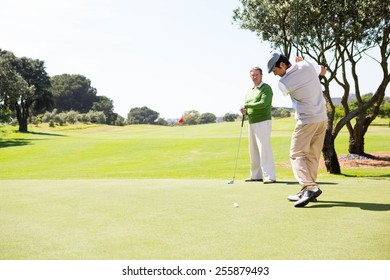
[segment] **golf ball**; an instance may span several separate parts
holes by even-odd
[[[235,208],[239,207],[239,205],[236,201],[233,205]]]

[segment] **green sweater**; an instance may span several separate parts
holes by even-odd
[[[271,120],[271,112],[272,98],[273,94],[272,89],[268,84],[262,83],[259,87],[255,87],[250,90],[246,95],[245,102],[245,107],[247,111],[248,119],[250,124],[259,122],[267,120]]]

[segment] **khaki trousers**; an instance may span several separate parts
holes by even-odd
[[[271,120],[254,123],[249,125],[249,139],[250,167],[250,177],[253,179],[276,180],[276,175],[271,143],[271,133],[272,125]]]
[[[317,186],[316,182],[319,163],[319,161],[324,142],[325,134],[327,125],[327,121],[322,122],[305,124],[299,124],[297,123],[293,133],[290,149],[290,160],[295,178],[296,178],[302,187]]]

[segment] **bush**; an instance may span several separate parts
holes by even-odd
[[[7,108],[5,108],[5,106],[1,104],[0,105],[0,123],[9,123],[11,119],[12,113],[12,111]]]
[[[277,107],[279,108],[272,108],[271,115],[272,113],[272,117],[277,118],[287,118],[291,116],[291,114],[290,110],[283,108]]]
[[[156,122],[157,125],[166,126],[168,126],[168,122],[164,119],[162,118],[158,118],[158,120]]]
[[[223,116],[223,121],[228,122],[234,122],[239,116],[239,114],[227,113]]]
[[[79,113],[75,111],[71,110],[72,111],[67,112],[66,117],[66,122],[71,124],[75,124],[78,120]]]
[[[64,126],[62,125],[66,124],[66,113],[60,113],[56,115],[55,115],[53,119],[53,121],[61,126]]]
[[[191,111],[185,111],[181,119],[182,119],[182,123],[186,125],[196,125],[198,122],[200,115],[198,111],[194,110],[189,110]]]
[[[37,126],[42,123],[42,120],[43,116],[41,113],[40,115],[34,116],[31,117],[31,123],[32,123]]]
[[[126,125],[126,121],[122,116],[118,115],[114,123],[115,126],[124,126]]]
[[[216,116],[214,114],[210,113],[204,113],[200,115],[198,120],[198,124],[200,124],[215,123],[216,121]]]
[[[106,117],[104,113],[100,111],[90,111],[86,114],[89,118],[91,123],[101,124],[105,124],[106,122]]]
[[[47,123],[54,119],[54,117],[57,113],[57,109],[53,109],[53,111],[51,112],[47,112],[49,111],[45,112],[45,113],[42,118],[42,122]]]

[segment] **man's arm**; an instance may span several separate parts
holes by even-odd
[[[318,65],[321,69],[319,75],[321,76],[325,76],[326,72],[326,68],[322,65]],[[295,58],[296,63],[301,62],[299,61],[303,61],[303,58],[298,56]]]
[[[318,65],[321,67],[321,71],[319,75],[321,76],[325,76],[326,72],[326,68],[322,65]]]
[[[246,103],[245,106],[246,109],[250,108],[260,110],[266,108],[272,104],[272,100],[273,94],[272,89],[268,84],[264,84],[261,88],[260,91],[260,95],[261,95],[259,100],[250,103]]]

